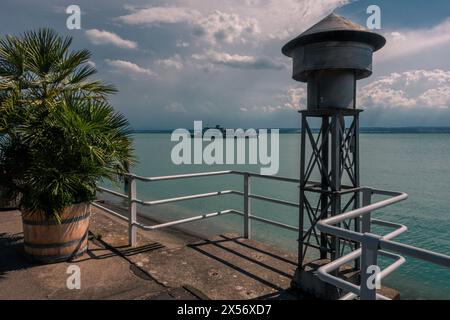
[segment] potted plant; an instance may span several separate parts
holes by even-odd
[[[131,136],[127,120],[108,104],[107,95],[116,91],[113,87],[102,82],[90,79],[96,71],[89,61],[90,51],[70,51],[71,38],[62,38],[49,29],[42,29],[36,32],[28,32],[20,37],[8,36],[0,40],[0,184],[11,198],[20,197],[20,208],[22,212],[25,250],[32,258],[45,262],[67,260],[86,251],[90,211],[89,202],[95,198],[96,184],[102,179],[118,180],[126,170],[125,164],[134,162]]]

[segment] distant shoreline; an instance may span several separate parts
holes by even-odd
[[[360,133],[381,134],[409,134],[407,133],[416,134],[420,133],[423,134],[450,134],[450,127],[362,127],[360,129]],[[151,133],[155,134],[172,133],[174,129],[137,129],[132,131],[133,134]],[[296,134],[300,133],[300,128],[281,128],[279,132],[282,134]],[[318,132],[319,129],[313,129],[313,132]]]

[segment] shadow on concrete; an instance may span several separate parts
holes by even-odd
[[[164,248],[164,246],[160,244],[155,242],[150,244],[138,247],[120,246],[115,247],[109,244],[101,239],[93,239],[92,241],[102,248],[97,250],[109,250],[111,253],[103,255],[97,256],[94,255],[94,259],[103,259],[114,256],[119,256],[126,260],[130,265],[130,270],[137,276],[145,280],[152,281],[164,288],[167,288],[167,286],[159,281],[155,278],[143,268],[135,264],[129,257],[136,254],[148,252]],[[92,253],[93,249],[88,251]],[[92,236],[94,235],[90,233]]]
[[[298,262],[294,261],[293,261],[270,252],[256,247],[251,245],[250,244],[239,241],[239,239],[244,239],[241,237],[236,237],[234,238],[228,237],[224,235],[220,235],[220,237],[228,241],[232,241],[242,246],[247,248],[258,252],[271,257],[273,258],[292,265],[296,267]]]
[[[200,248],[194,245],[190,247],[200,253],[201,253],[210,258],[222,263],[223,264],[259,282],[278,291],[283,291],[284,289],[266,280],[251,273],[246,270],[239,267],[215,255],[211,254]]]
[[[197,248],[201,246],[209,245],[213,245],[223,250],[233,254],[241,258],[249,261],[255,264],[265,268],[271,271],[288,278],[292,278],[292,275],[284,272],[284,271],[278,269],[268,265],[262,262],[252,258],[242,253],[222,245],[219,243],[228,242],[233,242],[239,245],[242,245],[242,243],[236,240],[243,238],[239,237],[230,239],[225,237],[221,236],[225,240],[215,240],[217,241],[209,240],[205,240],[204,243],[188,245],[193,248]],[[254,251],[254,247],[248,245],[244,246]],[[260,251],[259,249],[255,251]]]
[[[187,245],[192,249],[233,269],[257,281],[266,286],[276,290],[276,292],[255,298],[256,299],[276,300],[297,299],[302,299],[304,298],[297,293],[288,289],[287,290],[272,282],[234,263],[224,259],[221,255],[220,251],[226,253],[230,253],[238,257],[238,259],[242,259],[264,268],[271,272],[278,274],[280,276],[292,279],[292,275],[251,257],[246,253],[253,251],[263,254],[287,264],[296,266],[295,262],[267,251],[251,245],[251,244],[242,242],[243,237],[229,237],[221,235],[219,240],[205,240],[199,243]],[[234,249],[224,246],[227,243],[232,243],[237,245],[245,250],[246,254],[240,252]],[[203,249],[204,246],[213,246],[220,249],[219,253],[212,253]],[[236,261],[234,258],[230,260]]]
[[[302,294],[301,292],[290,289],[285,289],[287,290],[283,290],[269,294],[256,297],[250,300],[318,300],[314,298],[313,297]]]
[[[35,262],[25,255],[23,244],[23,233],[12,234],[0,233],[0,279],[4,278],[8,272],[15,271],[41,265],[41,263]],[[81,262],[94,259],[95,260],[111,258],[119,255],[125,258],[136,254],[145,253],[165,247],[158,243],[153,243],[138,247],[122,247],[112,248],[105,245],[105,243],[94,239],[90,239],[91,244],[93,241],[95,245],[87,250],[87,256],[76,257],[70,260],[72,262]],[[107,252],[103,254],[100,252],[106,252]]]
[[[23,233],[12,234],[2,233],[0,235],[0,279],[5,277],[6,273],[13,271],[24,269],[31,267],[34,265],[25,257],[23,249]]]
[[[77,258],[71,261],[80,262],[92,259],[105,259],[119,255],[123,257],[127,257],[142,253],[145,253],[164,248],[164,246],[156,242],[138,247],[121,246],[117,247],[113,247],[108,245],[106,247],[106,243],[100,240],[90,240],[97,244],[98,248],[94,249],[88,249],[87,254],[90,258]],[[108,253],[101,254],[100,252],[105,252],[103,251],[108,251]]]
[[[124,246],[116,247],[120,252],[123,256],[131,256],[136,254],[148,252],[164,248],[165,247],[161,244],[156,242],[138,247],[134,247]]]

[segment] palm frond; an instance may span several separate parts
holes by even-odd
[[[114,110],[107,100],[108,95],[117,91],[114,87],[99,80],[90,80],[97,70],[87,63],[91,56],[88,50],[70,51],[72,41],[70,37],[61,37],[49,28],[27,32],[20,37],[8,36],[0,39],[0,184],[7,187],[13,192],[22,194],[21,204],[27,211],[43,211],[50,217],[58,219],[58,212],[68,205],[92,199],[95,194],[96,184],[99,180],[108,179],[115,180],[127,170],[125,163],[132,163],[136,161],[132,144],[131,131],[126,118]]]

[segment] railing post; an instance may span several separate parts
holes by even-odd
[[[129,234],[129,245],[133,247],[136,246],[137,238],[137,228],[135,224],[137,219],[137,205],[135,201],[137,199],[136,190],[136,180],[133,176],[129,176],[128,194],[129,208],[128,232]]]
[[[249,196],[251,192],[251,186],[250,175],[248,172],[244,173],[244,236],[247,240],[251,238],[251,218],[250,220],[251,212],[251,199]]]
[[[372,213],[368,212],[361,217],[362,226],[361,227],[361,232],[364,233],[370,233],[371,231],[371,214]],[[371,204],[372,192],[372,190],[368,188],[365,188],[362,193],[363,193],[362,205],[363,207],[367,206]]]
[[[378,250],[379,240],[376,236],[372,236],[366,233],[371,233],[371,213],[367,212],[366,214],[362,215],[361,220],[361,232],[365,234],[365,240],[362,244],[362,252],[360,261],[361,283],[361,291],[360,300],[376,300],[376,288],[369,288],[368,280],[370,275],[368,273],[368,269],[370,266],[377,265],[377,256]],[[372,200],[372,191],[370,188],[366,188],[361,192],[363,193],[362,206],[364,207],[370,205]]]
[[[365,233],[361,248],[362,248],[361,261],[361,271],[360,300],[376,300],[377,288],[377,283],[378,279],[376,278],[380,276],[379,274],[373,274],[379,272],[378,268],[373,268],[377,266],[377,258],[379,246],[379,242],[381,237],[373,234]]]

